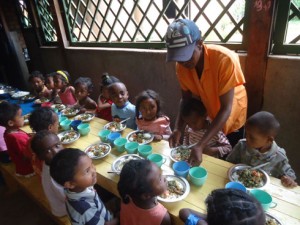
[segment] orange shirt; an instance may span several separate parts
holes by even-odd
[[[207,110],[209,116],[213,121],[220,109],[220,101],[219,97],[234,88],[234,98],[231,113],[223,129],[224,133],[227,134],[242,127],[246,121],[247,105],[247,94],[244,86],[245,80],[239,61],[238,55],[232,51],[224,47],[217,45],[207,45],[203,44],[204,58],[204,68],[200,80],[195,69],[188,69],[177,62],[176,68],[177,76],[182,90],[189,91],[194,95],[200,97]]]

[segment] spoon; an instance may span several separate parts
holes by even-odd
[[[116,171],[107,171],[107,173],[111,173],[118,174],[120,173]]]
[[[268,162],[261,164],[251,168],[249,169],[252,170],[258,169],[265,166],[269,164],[271,162]]]
[[[127,118],[119,122],[120,123],[122,123],[130,119],[130,117]]]

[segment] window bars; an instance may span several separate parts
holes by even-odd
[[[22,28],[26,29],[27,28],[31,28],[32,26],[29,16],[28,9],[25,1],[21,0],[19,0],[17,6],[18,12],[20,17],[21,23]]]

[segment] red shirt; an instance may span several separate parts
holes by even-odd
[[[96,116],[100,118],[104,119],[111,122],[112,120],[112,118],[111,107],[106,108],[101,110],[100,111],[97,107],[96,112]],[[102,103],[109,103],[111,106],[113,103],[111,99],[107,99],[102,96],[101,95],[100,99]]]
[[[7,146],[8,153],[12,161],[15,165],[16,169],[16,173],[20,175],[26,175],[31,174],[34,172],[31,164],[31,153],[28,148],[28,142],[30,138],[30,136],[22,130],[18,129],[18,130],[13,132],[9,132],[5,131],[4,136],[5,141]]]

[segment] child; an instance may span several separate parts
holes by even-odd
[[[73,225],[84,224],[109,224],[113,224],[113,222],[117,222],[116,219],[112,220],[112,216],[99,198],[97,193],[92,186],[97,183],[97,175],[95,167],[92,163],[92,160],[82,151],[78,149],[68,148],[62,150],[55,155],[50,165],[50,172],[51,176],[56,182],[65,187],[66,203],[67,211]]]
[[[109,95],[113,102],[112,107],[112,115],[113,119],[117,121],[122,120],[127,118],[131,118],[126,122],[127,127],[132,129],[136,129],[135,118],[135,105],[134,105],[128,101],[128,96],[129,98],[128,92],[124,83],[119,82],[115,82],[108,87],[109,89]]]
[[[249,224],[254,225],[264,225],[266,220],[264,212],[261,205],[255,198],[248,194],[240,190],[232,189],[218,189],[212,191],[205,201],[207,206],[207,215],[197,212],[191,209],[181,209],[179,213],[180,219],[187,225],[245,225]]]
[[[170,125],[170,121],[168,117],[164,115],[161,115],[161,103],[160,99],[159,94],[152,90],[147,90],[140,93],[136,98],[136,123],[139,130],[145,130],[151,132],[155,134],[154,139],[158,141],[163,140],[161,139],[167,140],[171,133]]]
[[[51,178],[50,173],[50,169],[49,167],[53,157],[59,151],[63,149],[62,145],[57,135],[47,130],[37,132],[31,141],[31,148],[37,156],[39,160],[43,161],[43,167],[41,177],[43,189],[51,208],[52,214],[59,217],[63,216],[67,214],[65,203],[65,196],[63,186],[58,184]]]
[[[120,224],[125,225],[136,225],[140,224],[147,225],[167,225],[171,224],[170,216],[166,208],[157,201],[156,197],[166,192],[167,188],[166,179],[162,176],[161,171],[157,165],[148,160],[132,160],[127,163],[123,167],[120,175],[120,179],[118,183],[118,190],[122,200],[120,215]]]
[[[93,90],[93,85],[91,79],[87,77],[79,77],[75,82],[74,84],[75,88],[75,95],[78,101],[78,106],[80,107],[80,111],[83,113],[88,110],[88,111],[95,110],[97,106],[96,102],[89,97]]]
[[[34,173],[30,160],[30,153],[28,149],[28,143],[30,136],[19,128],[24,125],[24,119],[22,115],[22,110],[19,105],[15,104],[11,104],[7,102],[2,102],[0,105],[0,126],[4,126],[6,129],[4,133],[4,139],[6,143],[8,152],[9,155],[16,168],[16,176],[22,176],[29,177],[35,174]]]
[[[252,166],[256,166],[264,163],[269,162],[269,164],[261,168],[272,176],[276,177],[281,179],[282,184],[287,187],[294,187],[298,184],[293,180],[297,179],[295,173],[288,162],[285,150],[281,148],[276,144],[275,139],[279,131],[280,125],[274,115],[268,112],[261,111],[248,118],[246,122],[245,128],[246,132],[246,139],[240,140],[238,144],[234,147],[233,151],[229,154],[226,160],[233,163],[243,163]]]
[[[61,102],[61,101],[58,95],[59,90],[55,88],[54,82],[53,78],[56,73],[50,73],[45,76],[45,85],[48,89],[52,91],[51,97],[51,101],[55,103],[60,104]]]
[[[0,162],[2,163],[6,163],[10,162],[9,156],[7,150],[7,148],[4,138],[5,127],[1,126],[0,127]]]
[[[59,96],[61,100],[62,104],[72,106],[76,104],[77,102],[75,95],[75,91],[74,87],[69,85],[70,81],[70,77],[68,72],[66,71],[58,70],[54,76],[54,82],[55,88],[60,90],[58,93]]]
[[[47,130],[57,134],[59,130],[59,120],[57,115],[51,108],[47,107],[40,107],[33,111],[29,118],[29,124],[33,131],[38,132],[43,130]],[[42,161],[38,158],[34,152],[32,152],[31,160],[32,164],[34,170],[37,175],[41,176],[42,172],[43,165],[43,161]]]
[[[183,141],[184,145],[190,145],[198,142],[202,139],[211,123],[209,121],[207,118],[207,112],[202,102],[196,99],[192,98],[187,100],[184,100],[180,108],[183,121],[187,124],[185,131],[185,135]],[[215,136],[211,138],[209,142],[203,152],[208,155],[219,158],[222,158],[228,154],[232,149],[232,148],[225,134],[221,130]]]
[[[43,74],[39,71],[35,71],[33,72],[32,72],[29,78],[30,79],[28,79],[32,86],[34,95],[38,98],[45,98],[50,99],[51,97],[52,91],[47,88],[44,83],[45,81]]]
[[[100,91],[100,94],[97,101],[97,105],[96,113],[97,117],[104,119],[108,121],[112,121],[111,106],[113,103],[109,96],[108,87],[110,85],[113,83],[121,81],[119,79],[115,77],[108,74],[109,73],[104,73],[101,79],[102,79]]]

